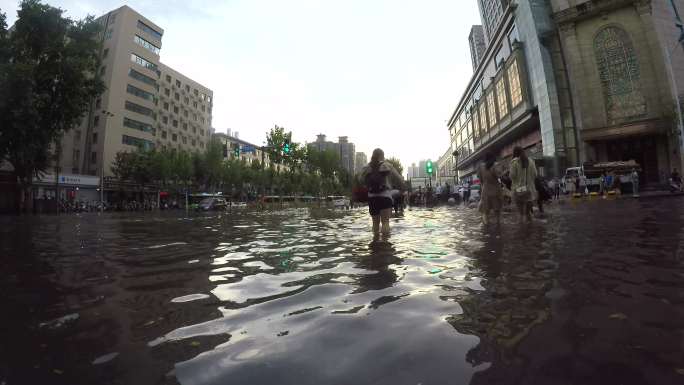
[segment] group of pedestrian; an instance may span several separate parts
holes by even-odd
[[[497,223],[500,223],[500,218],[504,197],[504,187],[510,191],[511,198],[517,209],[519,220],[532,221],[532,208],[535,200],[543,213],[543,201],[550,198],[545,186],[538,176],[534,160],[530,159],[521,147],[515,147],[513,151],[513,158],[510,163],[508,175],[503,174],[500,168],[497,164],[495,155],[491,153],[486,154],[484,163],[480,165],[478,172],[481,183],[481,198],[479,206],[479,210],[482,216],[483,223],[489,223],[489,216],[493,211]]]

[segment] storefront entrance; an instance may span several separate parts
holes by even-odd
[[[616,140],[605,141],[605,151],[606,159],[600,159],[606,161],[623,161],[634,160],[642,167],[641,178],[642,183],[659,183],[657,140],[657,136],[645,136],[641,137],[633,137]]]

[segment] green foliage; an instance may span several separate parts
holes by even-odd
[[[403,175],[403,167],[399,159],[394,157],[392,157],[386,160],[386,161],[391,164],[400,175]]]
[[[99,44],[96,38],[100,27],[91,17],[76,22],[64,17],[61,9],[42,4],[37,0],[25,0],[21,3],[17,21],[11,34],[6,32],[4,16],[0,22],[0,128],[0,158],[6,158],[14,169],[15,175],[23,185],[29,185],[33,175],[48,168],[49,161],[56,155],[49,149],[57,147],[64,133],[80,123],[90,104],[104,89],[104,84],[97,76],[99,65]]]

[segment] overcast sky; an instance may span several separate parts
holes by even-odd
[[[261,144],[267,131],[276,124],[291,130],[295,141],[311,143],[320,132],[335,140],[345,134],[362,151],[368,154],[376,147],[384,148],[386,156],[398,156],[405,165],[426,158],[437,159],[448,147],[449,139],[446,124],[472,74],[467,38],[471,25],[480,23],[475,0],[343,0],[130,0],[126,4],[165,29],[160,60],[214,91],[213,124],[217,132],[238,131],[242,139]],[[124,4],[113,0],[49,0],[49,4],[65,9],[71,18],[81,18],[88,14],[99,16]],[[16,19],[17,0],[0,0],[0,9],[7,14],[10,26]]]

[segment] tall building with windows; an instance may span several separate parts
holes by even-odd
[[[368,164],[368,160],[367,155],[363,152],[356,152],[355,159],[355,173],[358,174],[361,172],[364,167]]]
[[[492,40],[499,25],[504,18],[505,13],[510,3],[510,0],[477,0],[483,27],[484,27],[484,36],[487,44]]]
[[[474,25],[471,29],[469,36],[469,43],[472,63],[473,67],[474,72],[481,61],[483,56],[486,49],[486,45],[484,36],[483,27],[480,25]]]
[[[519,0],[510,6],[508,1],[494,0],[478,0],[487,43],[485,52],[448,122],[459,180],[469,180],[474,177],[476,166],[486,153],[492,152],[500,159],[509,159],[515,146],[523,147],[535,161],[541,175],[555,174],[568,165],[576,165],[578,161],[577,150],[574,139],[576,134],[572,116],[572,108],[565,103],[568,81],[563,71],[562,56],[556,43],[555,32],[550,3],[545,1]]]
[[[354,173],[356,161],[356,152],[354,143],[350,143],[347,136],[340,136],[337,143],[327,140],[325,134],[319,134],[314,142],[308,144],[308,148],[313,148],[322,151],[330,150],[338,153],[340,160],[340,165],[350,173]]]
[[[211,125],[213,102],[213,91],[164,64],[160,60],[164,30],[126,5],[96,19],[102,26],[101,41],[101,67],[99,73],[106,86],[106,91],[96,100],[92,101],[90,108],[81,125],[68,133],[63,141],[62,158],[59,166],[66,173],[111,176],[111,165],[118,152],[140,149],[180,149],[190,151],[203,151],[211,137]]]

